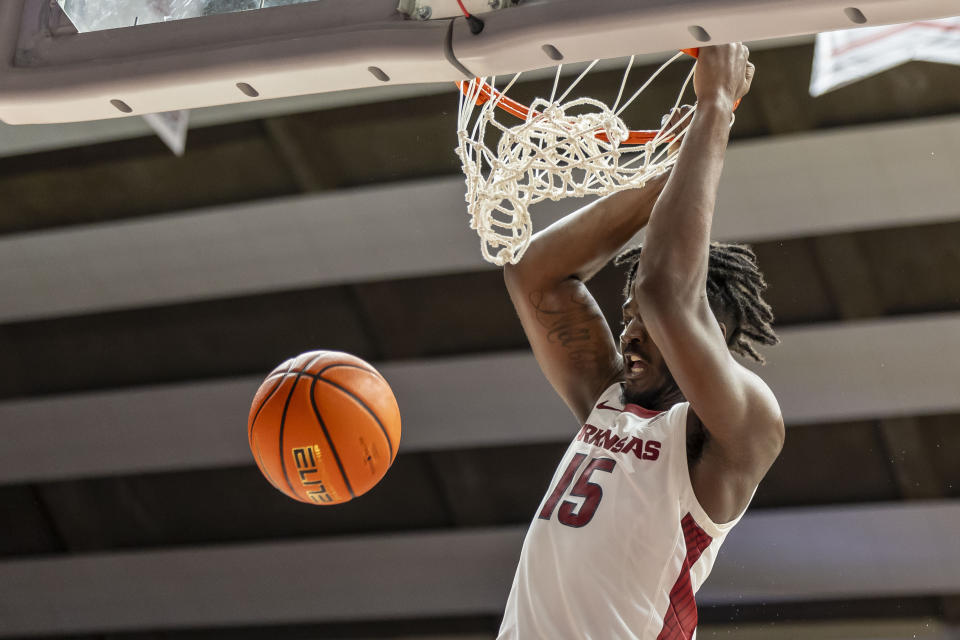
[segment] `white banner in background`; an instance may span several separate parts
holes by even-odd
[[[187,134],[189,115],[189,110],[181,110],[144,115],[143,119],[150,125],[160,138],[171,150],[176,155],[181,157],[184,153]]]
[[[821,33],[817,34],[810,90],[811,96],[818,96],[831,90],[912,60],[918,60],[960,65],[960,17]]]

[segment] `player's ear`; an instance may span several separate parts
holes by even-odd
[[[721,331],[724,338],[725,342],[728,342],[728,336],[727,327],[725,323],[721,321],[717,320]]]

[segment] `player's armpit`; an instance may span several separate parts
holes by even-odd
[[[583,283],[575,278],[568,278],[548,287],[527,286],[514,270],[507,269],[504,273],[508,291],[538,363],[548,380],[581,423],[586,420],[595,401],[621,374],[621,362],[612,333],[598,305]]]

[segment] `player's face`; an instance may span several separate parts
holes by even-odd
[[[656,409],[665,396],[675,388],[675,383],[659,350],[647,332],[632,296],[627,299],[622,308],[623,318],[623,327],[620,337],[620,348],[624,363],[625,397],[628,402],[635,403],[650,409]]]

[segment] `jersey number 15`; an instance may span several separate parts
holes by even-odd
[[[583,527],[591,521],[603,496],[601,485],[590,481],[590,477],[594,471],[612,472],[616,465],[616,460],[609,458],[593,458],[581,472],[570,492],[570,496],[584,498],[578,510],[575,502],[564,500],[559,508],[558,519],[561,524],[572,527]],[[562,496],[570,485],[574,476],[587,455],[579,453],[572,458],[557,484],[546,501],[538,517],[549,521]]]

